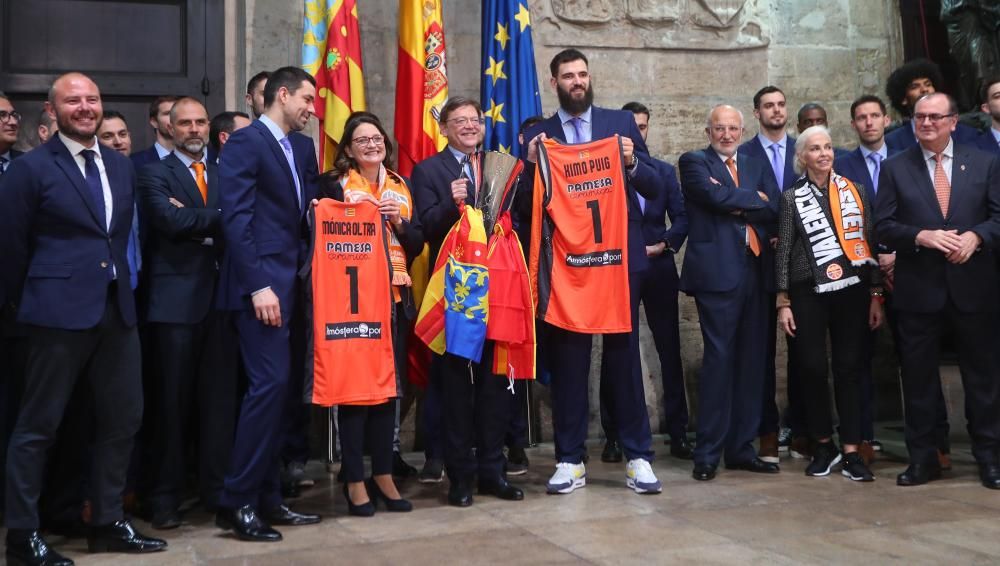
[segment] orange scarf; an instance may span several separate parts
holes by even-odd
[[[864,237],[864,206],[860,193],[854,184],[849,179],[833,173],[830,178],[829,195],[832,219],[841,247],[853,266],[875,263],[868,244]]]

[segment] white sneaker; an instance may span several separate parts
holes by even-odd
[[[566,462],[561,462],[556,465],[556,471],[547,483],[547,493],[552,494],[567,494],[586,485],[586,471],[584,463],[574,464]]]
[[[654,474],[648,461],[643,459],[633,459],[628,462],[626,469],[626,485],[637,493],[642,494],[652,494],[659,493],[663,490],[661,484]]]

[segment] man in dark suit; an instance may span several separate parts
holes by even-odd
[[[828,127],[828,116],[824,107],[818,103],[814,102],[809,102],[802,105],[797,112],[797,119],[796,128],[799,135],[808,128],[814,126],[818,126]],[[834,154],[835,158],[848,153],[848,151],[842,148],[834,147]]]
[[[626,484],[638,493],[658,493],[663,488],[650,467],[653,455],[640,363],[638,337],[638,312],[641,273],[649,267],[642,235],[642,214],[638,194],[647,200],[654,200],[659,196],[660,182],[634,118],[630,112],[600,108],[593,105],[593,91],[587,58],[576,49],[567,49],[555,55],[550,64],[550,85],[558,96],[560,107],[556,114],[527,130],[524,137],[529,142],[522,154],[527,155],[528,164],[519,194],[522,204],[522,218],[530,218],[531,186],[539,143],[546,138],[554,138],[569,143],[585,143],[617,135],[621,136],[626,164],[626,186],[628,206],[628,259],[632,332],[604,335],[601,371],[609,373],[614,385],[611,392],[620,440],[626,459]],[[547,346],[552,376],[554,433],[558,468],[546,486],[549,493],[569,493],[585,484],[586,471],[583,462],[588,423],[588,383],[593,335],[573,332],[547,324]]]
[[[492,374],[492,343],[488,341],[479,364],[448,353],[433,356],[431,371],[432,386],[436,386],[442,395],[445,468],[450,482],[448,500],[451,505],[464,507],[472,504],[472,479],[478,477],[478,492],[509,500],[523,500],[523,491],[507,482],[504,466],[503,444],[510,413],[510,395],[507,377]],[[431,266],[435,263],[443,238],[459,218],[459,204],[474,206],[477,197],[476,174],[469,167],[469,159],[483,139],[483,114],[477,101],[461,97],[452,97],[440,111],[440,131],[448,138],[448,145],[442,152],[417,164],[413,172],[413,197],[431,249]],[[470,380],[470,371],[476,376]]]
[[[739,152],[748,157],[765,160],[769,165],[767,169],[781,192],[788,189],[798,177],[794,170],[795,150],[795,139],[786,133],[787,119],[786,96],[777,86],[762,87],[753,97],[754,114],[759,124],[759,134],[739,147]],[[780,414],[776,402],[776,370],[775,363],[777,330],[776,315],[772,312],[768,320],[767,341],[767,371],[764,384],[763,410],[759,433],[760,441],[760,458],[767,462],[778,463]],[[786,412],[786,423],[792,434],[802,437],[797,444],[802,444],[805,429],[801,406],[797,398],[798,386],[790,355],[787,370],[787,381],[789,406]],[[811,108],[807,105],[799,113],[799,121],[803,124],[827,120],[825,110],[818,106]]]
[[[164,158],[173,150],[173,144],[169,128],[169,114],[171,106],[181,97],[173,95],[165,95],[155,98],[150,104],[148,110],[148,124],[154,130],[155,140],[153,145],[141,151],[137,151],[130,156],[137,171],[147,164],[155,162]]]
[[[1000,153],[1000,75],[984,79],[981,94],[981,111],[990,115],[991,121],[991,127],[977,137],[977,147],[991,153]]]
[[[290,383],[293,363],[290,325],[304,323],[292,316],[301,297],[297,273],[308,259],[309,239],[306,210],[316,193],[317,161],[312,139],[297,134],[306,126],[314,111],[315,79],[300,68],[286,66],[274,72],[265,89],[265,114],[251,125],[231,135],[219,166],[219,200],[225,244],[218,299],[219,308],[233,311],[243,363],[249,383],[240,414],[232,456],[215,523],[222,528],[234,530],[240,539],[255,541],[279,541],[282,537],[270,524],[299,525],[320,522],[320,516],[293,513],[282,501],[278,468],[280,438]]]
[[[208,507],[217,507],[231,447],[236,413],[236,361],[220,350],[226,341],[219,335],[225,328],[212,311],[221,245],[221,214],[218,208],[219,183],[215,164],[207,162],[205,149],[209,130],[208,113],[200,102],[192,98],[180,98],[169,111],[174,151],[161,161],[145,167],[139,176],[138,193],[146,224],[147,299],[146,312],[155,374],[150,376],[152,428],[148,442],[156,449],[150,467],[153,480],[147,497],[154,529],[176,528],[181,522],[179,511],[185,480],[185,452],[192,439],[187,430],[195,408],[198,412],[201,497]]]
[[[952,136],[957,124],[957,105],[950,96],[935,92],[918,100],[913,106],[919,144],[887,160],[881,170],[876,206],[877,239],[896,249],[894,308],[897,317],[905,414],[905,434],[911,465],[896,478],[899,486],[919,485],[940,477],[941,470],[936,455],[937,392],[939,388],[940,340],[945,325],[953,328],[964,390],[969,433],[983,486],[1000,490],[1000,389],[996,360],[998,293],[1000,281],[994,249],[1000,235],[1000,157],[955,142]]]
[[[678,298],[678,275],[674,257],[686,240],[688,227],[687,218],[675,168],[662,160],[653,159],[653,164],[662,183],[657,199],[647,200],[638,194],[642,218],[642,230],[649,266],[641,275],[640,296],[660,362],[664,401],[664,413],[668,432],[671,455],[683,459],[691,459],[693,449],[687,439],[688,411],[680,349]],[[607,440],[602,455],[602,461],[620,462],[622,457],[613,412],[610,380],[601,379],[601,421]],[[632,113],[644,142],[648,138],[650,110],[640,102],[629,102],[622,109]],[[668,216],[671,224],[668,230],[665,220]]]
[[[17,140],[21,118],[21,114],[15,110],[10,100],[0,93],[0,175],[2,175],[10,165],[11,161],[23,153],[13,148]]]
[[[17,300],[19,322],[27,325],[28,356],[21,411],[9,445],[6,512],[8,562],[27,564],[72,564],[46,545],[39,533],[38,501],[48,451],[77,380],[85,375],[93,389],[96,421],[91,476],[93,526],[88,542],[90,551],[147,552],[166,548],[166,542],[141,536],[124,517],[121,498],[134,437],[142,416],[142,389],[134,301],[128,284],[127,241],[133,215],[135,176],[129,160],[97,143],[96,131],[103,114],[98,86],[81,73],[69,73],[58,78],[52,85],[46,107],[54,113],[61,132],[44,146],[17,160],[0,182],[0,259],[3,265],[3,296]]]
[[[928,94],[937,92],[939,87],[945,83],[939,65],[926,59],[914,59],[897,68],[890,74],[886,84],[886,93],[892,106],[905,119],[885,136],[886,144],[895,151],[902,151],[918,144],[915,133],[917,125],[909,119],[916,101]],[[951,136],[960,144],[975,144],[980,132],[975,128],[959,123]]]
[[[704,353],[699,385],[698,429],[693,478],[704,481],[713,479],[723,454],[727,468],[762,473],[778,473],[779,465],[760,460],[752,444],[760,425],[766,370],[767,338],[761,331],[774,316],[774,302],[767,300],[774,295],[774,259],[769,239],[775,234],[779,191],[765,163],[736,151],[743,132],[743,115],[732,106],[720,105],[711,110],[706,130],[711,146],[683,154],[679,161],[680,175],[689,221],[689,236],[679,288],[695,298],[704,340]]]

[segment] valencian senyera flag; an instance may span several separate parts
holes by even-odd
[[[447,142],[440,133],[438,123],[440,111],[448,97],[448,82],[446,73],[445,40],[441,7],[441,0],[399,0],[399,39],[394,132],[399,148],[398,173],[409,177],[415,164],[443,149]]]
[[[329,170],[333,163],[347,117],[353,112],[366,109],[360,38],[356,0],[306,0],[303,45],[303,68],[317,79],[316,115],[321,124],[320,149],[320,164],[321,172]]]
[[[517,139],[519,127],[522,121],[542,113],[531,32],[530,15],[527,0],[483,0],[482,38],[482,65],[485,73],[481,78],[481,101],[486,118],[485,129],[484,149],[505,152],[520,156],[520,145]]]

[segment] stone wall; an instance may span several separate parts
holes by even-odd
[[[819,102],[827,108],[836,145],[854,147],[848,112],[851,100],[864,93],[882,94],[885,77],[901,57],[898,0],[826,0],[817,3],[798,0],[524,0],[530,5],[537,63],[546,114],[554,111],[558,103],[548,83],[548,62],[553,54],[566,47],[576,47],[588,54],[598,105],[616,108],[631,100],[640,100],[652,109],[650,152],[673,163],[682,152],[705,145],[704,122],[710,106],[724,102],[739,107],[747,118],[747,137],[756,134],[751,95],[762,86],[774,83],[785,90],[791,115],[805,102]],[[300,62],[302,2],[283,0],[227,0],[227,22],[237,51],[226,58],[232,65],[234,107],[241,106],[242,85],[256,70]],[[397,0],[361,0],[359,9],[369,109],[380,116],[391,131],[393,121],[397,54]],[[443,0],[450,94],[479,97],[481,3],[467,0]],[[701,337],[693,301],[681,297],[682,356],[693,410],[701,355]],[[643,364],[652,430],[661,431],[659,365],[644,316],[641,331]],[[547,392],[540,387],[536,409],[544,438],[551,439]],[[599,435],[595,382],[600,359],[598,346],[593,353],[591,436]],[[888,369],[883,383],[888,401],[880,415],[899,411],[893,397],[894,379]],[[779,398],[784,397],[784,346],[779,338]],[[413,431],[411,416],[403,430]]]

